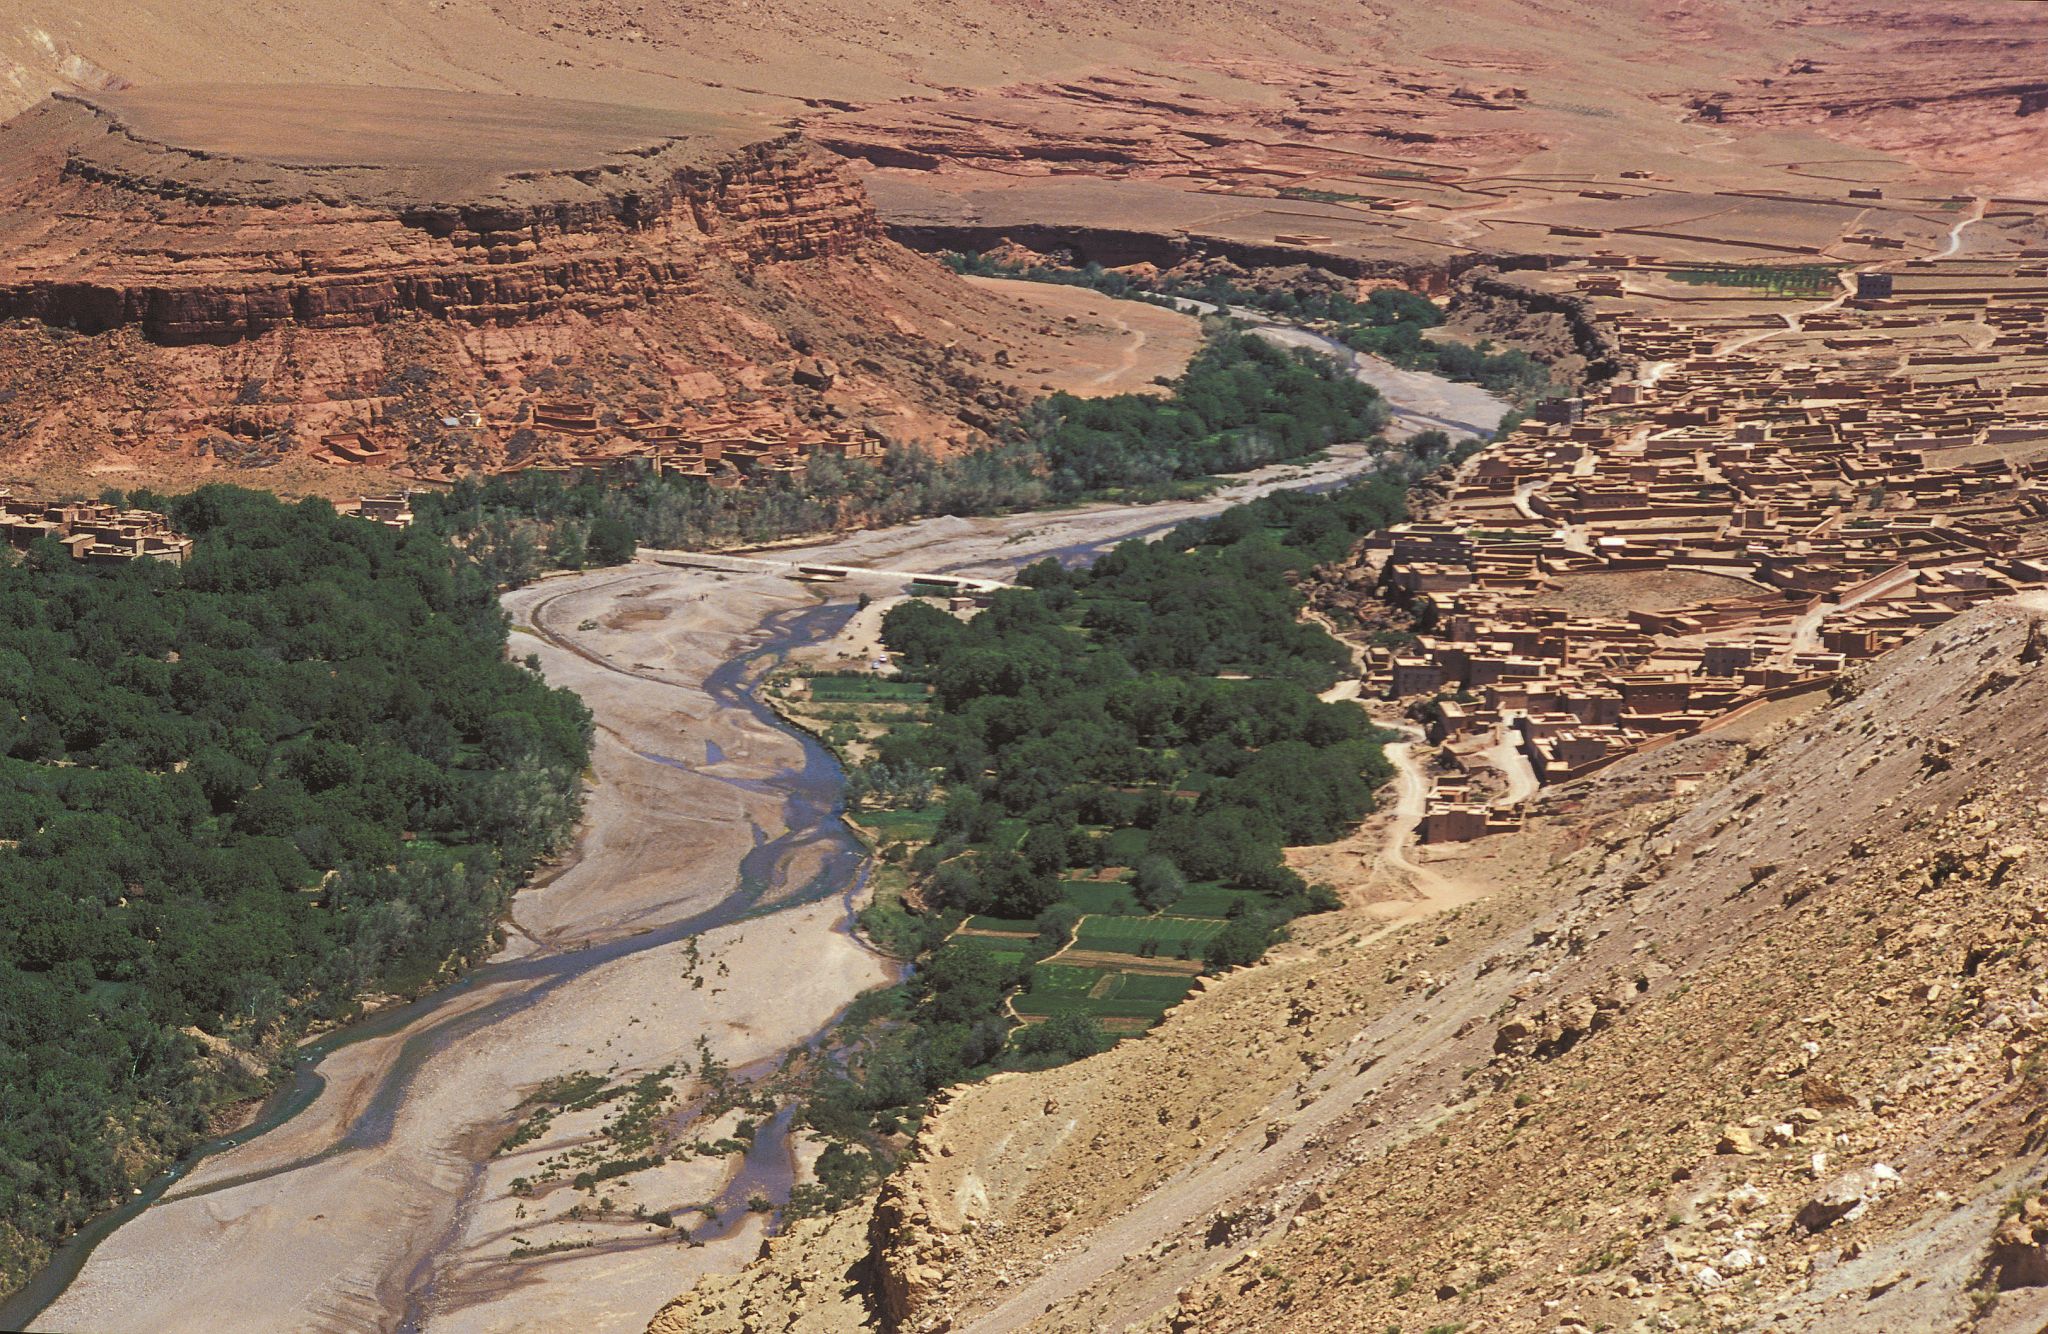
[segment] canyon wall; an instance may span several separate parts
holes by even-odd
[[[20,474],[95,488],[102,473],[154,484],[187,484],[196,472],[265,468],[269,487],[347,493],[412,478],[436,479],[607,447],[623,418],[739,437],[849,432],[946,449],[969,444],[1019,405],[994,371],[998,350],[1022,359],[1031,340],[1007,305],[885,237],[865,191],[843,164],[792,134],[703,117],[400,90],[289,90],[55,98],[0,129],[0,370],[15,390],[0,401],[0,460]],[[534,455],[536,405],[558,398],[593,405],[600,429]],[[323,443],[358,434],[377,447],[386,481],[370,480]]]
[[[90,265],[72,265],[24,246],[0,266],[0,318],[28,318],[93,334],[133,324],[158,342],[232,341],[292,323],[314,328],[359,327],[414,312],[481,324],[512,322],[567,311],[594,316],[643,304],[662,291],[695,285],[710,264],[742,268],[852,254],[879,237],[875,219],[858,186],[842,168],[787,135],[730,149],[709,162],[694,148],[652,145],[630,170],[603,167],[569,174],[577,192],[560,191],[553,172],[528,176],[499,198],[460,202],[402,201],[372,187],[322,198],[286,174],[250,167],[222,181],[198,151],[147,142],[106,109],[67,97],[31,114],[62,126],[77,138],[55,170],[55,193],[96,209],[85,229],[96,244]],[[175,233],[220,229],[189,243]]]

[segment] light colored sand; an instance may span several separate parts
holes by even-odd
[[[91,99],[144,138],[174,146],[283,164],[322,166],[339,164],[473,173],[484,178],[518,171],[584,169],[619,154],[681,138],[700,139],[708,152],[724,151],[760,137],[761,130],[718,117],[577,101],[405,88],[367,88],[294,84],[160,85],[93,94]]]
[[[398,1324],[410,1297],[429,1292],[432,1329],[637,1329],[697,1271],[737,1268],[753,1251],[750,1232],[696,1251],[661,1242],[508,1261],[502,1197],[512,1172],[487,1157],[527,1090],[550,1076],[587,1069],[631,1073],[689,1061],[700,1033],[733,1065],[783,1052],[815,1031],[854,994],[888,976],[881,962],[836,929],[843,914],[831,899],[706,933],[701,949],[727,963],[730,976],[700,990],[682,984],[683,946],[648,949],[592,970],[504,1017],[488,1008],[537,984],[517,977],[446,994],[430,1014],[394,1035],[343,1047],[320,1065],[328,1086],[310,1109],[277,1130],[203,1164],[165,1200],[108,1238],[37,1328],[104,1331],[386,1329]],[[581,858],[555,879],[517,896],[506,959],[544,961],[547,949],[623,937],[700,912],[729,893],[755,827],[781,831],[781,797],[719,781],[766,779],[801,760],[797,741],[740,711],[713,706],[703,676],[748,644],[766,614],[815,602],[816,589],[772,574],[736,575],[643,563],[520,589],[506,599],[511,616],[601,660],[522,633],[516,650],[537,652],[550,679],[581,691],[601,724]],[[990,574],[1073,544],[1151,532],[1285,485],[1333,480],[1366,466],[1371,449],[1353,444],[1313,466],[1268,468],[1204,500],[973,520],[941,519],[786,548],[799,558]],[[363,1133],[357,1123],[381,1090],[394,1103],[387,1133]],[[790,880],[802,880],[813,850],[797,847],[789,856]],[[705,767],[707,740],[722,748],[724,762]],[[679,760],[697,772],[642,758],[649,753]]]
[[[1116,299],[1091,289],[1025,280],[969,277],[967,283],[1017,302],[1021,319],[1043,322],[1055,333],[1063,326],[1068,332],[1059,360],[1012,366],[1007,377],[1032,391],[1046,386],[1084,398],[1126,393],[1164,394],[1168,390],[1154,380],[1179,376],[1201,344],[1200,320],[1190,315],[1146,302]]]

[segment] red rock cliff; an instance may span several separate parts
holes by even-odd
[[[12,173],[16,194],[0,268],[0,314],[95,333],[131,325],[160,342],[232,342],[288,324],[317,328],[361,327],[413,312],[483,324],[516,322],[563,311],[595,315],[639,306],[658,293],[694,288],[710,266],[738,268],[851,254],[879,237],[873,211],[846,170],[788,136],[738,145],[679,139],[610,152],[595,166],[509,172],[473,183],[479,198],[449,202],[406,200],[402,172],[359,168],[311,168],[235,158],[150,140],[102,107],[75,100],[54,102],[7,128],[31,171]],[[66,223],[51,226],[53,202]]]

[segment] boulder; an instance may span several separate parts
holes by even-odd
[[[1986,1268],[1998,1290],[2003,1291],[2024,1287],[2048,1286],[2048,1205],[2038,1198],[2029,1202],[2020,1214],[2005,1221],[1994,1234]]]
[[[820,390],[828,389],[836,382],[838,367],[827,358],[807,357],[797,362],[792,369],[792,378],[797,385]]]
[[[1810,1232],[1817,1233],[1844,1219],[1853,1219],[1890,1191],[1900,1179],[1895,1171],[1882,1163],[1841,1174],[1828,1182],[1797,1214],[1795,1221]]]

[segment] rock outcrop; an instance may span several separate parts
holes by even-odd
[[[1006,305],[884,237],[865,192],[844,165],[790,133],[712,117],[423,90],[205,88],[56,97],[0,129],[0,371],[17,390],[0,402],[0,453],[32,470],[88,476],[107,467],[180,481],[196,467],[297,465],[332,435],[361,433],[404,472],[434,477],[517,462],[531,450],[535,404],[556,397],[593,405],[600,440],[619,419],[712,421],[780,414],[795,434],[818,422],[944,447],[967,442],[1016,407],[1016,394],[985,374],[996,350],[1026,346]],[[290,488],[333,469],[268,479]]]
[[[857,184],[836,164],[787,135],[743,143],[733,135],[666,134],[648,141],[590,139],[588,163],[475,173],[446,198],[412,198],[404,165],[306,168],[150,138],[151,100],[137,113],[119,96],[59,96],[8,129],[8,143],[44,153],[31,172],[17,155],[12,180],[36,187],[14,210],[0,277],[0,318],[30,318],[92,334],[132,325],[157,342],[232,342],[292,323],[311,328],[361,327],[417,312],[476,323],[509,323],[564,312],[599,316],[694,287],[714,265],[740,269],[851,254],[876,240],[876,222]],[[26,235],[44,226],[43,208],[76,200],[83,225],[65,235],[65,255]],[[490,99],[432,98],[465,111]],[[423,95],[392,93],[400,111]],[[526,111],[537,129],[548,114],[545,106]]]

